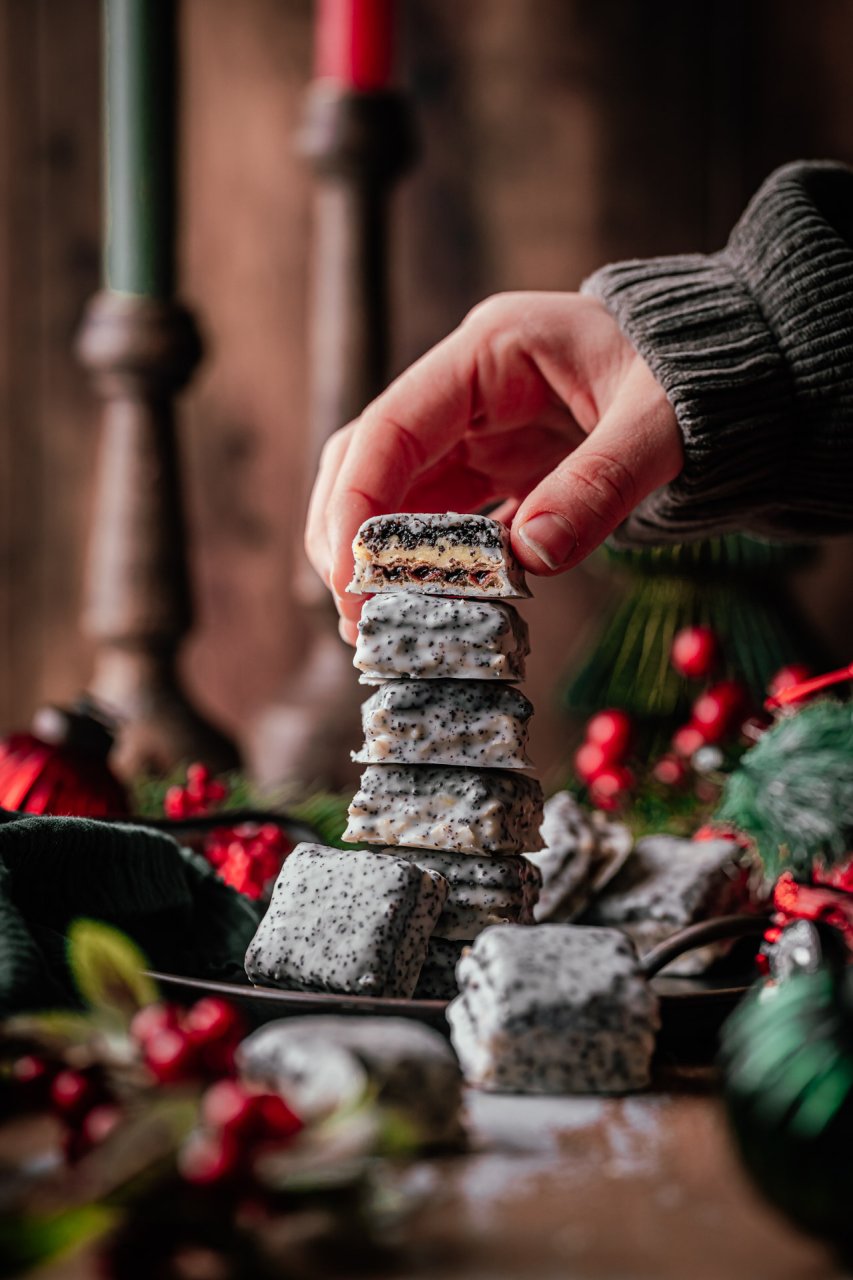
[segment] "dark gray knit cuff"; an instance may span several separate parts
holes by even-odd
[[[620,263],[601,269],[583,285],[584,291],[602,300],[655,373],[675,410],[685,443],[685,467],[677,479],[645,500],[619,533],[623,542],[665,542],[739,529],[769,536],[813,535],[853,528],[853,235],[853,172],[837,164],[789,164],[770,177],[751,203],[723,252],[709,256],[693,255]]]

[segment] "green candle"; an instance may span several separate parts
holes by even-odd
[[[170,296],[174,286],[175,182],[175,16],[173,0],[105,0],[106,251],[105,271],[107,288],[118,292],[161,298]]]

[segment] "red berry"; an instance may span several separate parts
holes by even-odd
[[[595,744],[603,750],[607,765],[618,762],[624,758],[630,745],[633,727],[630,717],[623,711],[616,709],[609,709],[598,713],[589,720],[586,727],[586,742]]]
[[[699,697],[693,707],[692,716],[693,723],[701,730],[706,742],[715,742],[725,737],[744,709],[746,698],[743,686],[734,681],[724,681],[714,686]]]
[[[92,1146],[98,1145],[106,1139],[121,1119],[121,1111],[117,1105],[107,1103],[91,1108],[82,1122],[81,1131],[84,1139]]]
[[[264,1094],[255,1097],[255,1110],[258,1116],[261,1135],[268,1139],[282,1140],[293,1137],[304,1127],[304,1123],[278,1094]]]
[[[603,769],[608,765],[608,760],[604,749],[596,743],[585,742],[576,753],[574,759],[575,772],[582,781],[589,783]]]
[[[244,1033],[245,1027],[243,1018],[235,1006],[224,1000],[214,997],[205,997],[195,1003],[188,1011],[183,1022],[184,1029],[194,1044],[199,1045],[226,1039],[239,1040]]]
[[[210,771],[208,767],[201,763],[196,762],[188,765],[186,773],[188,787],[193,787],[199,790],[203,789],[210,780]]]
[[[633,776],[629,770],[620,766],[609,766],[596,774],[589,784],[590,801],[597,807],[604,810],[617,810],[625,804],[634,781]]]
[[[190,808],[189,799],[183,787],[173,786],[167,790],[164,800],[164,811],[167,817],[174,819],[180,819],[190,815]]]
[[[240,1171],[242,1152],[239,1142],[235,1135],[227,1130],[221,1129],[212,1131],[198,1130],[191,1134],[179,1153],[178,1160],[179,1171],[185,1180],[195,1185],[210,1186],[230,1180]]]
[[[692,626],[683,629],[676,634],[672,646],[670,658],[672,665],[679,674],[689,678],[701,678],[708,675],[716,663],[718,652],[718,644],[716,636],[712,629],[706,626]]]
[[[207,786],[205,792],[205,798],[211,806],[220,803],[225,800],[228,794],[228,788],[222,781],[211,781]]]
[[[130,1024],[130,1034],[139,1044],[143,1045],[154,1035],[164,1030],[173,1030],[178,1028],[179,1024],[178,1010],[175,1006],[162,1003],[155,1003],[140,1009],[134,1016]]]
[[[698,726],[691,722],[677,730],[672,739],[672,747],[677,754],[685,758],[689,759],[706,741],[703,731]]]
[[[688,770],[682,758],[673,754],[667,754],[657,761],[652,770],[653,777],[659,782],[668,786],[676,786],[682,784],[688,776]]]
[[[236,1080],[225,1079],[215,1082],[204,1094],[201,1104],[201,1117],[207,1127],[215,1129],[228,1129],[237,1134],[243,1134],[256,1127],[257,1118],[256,1107],[258,1096]]]
[[[46,1104],[50,1098],[52,1082],[56,1073],[56,1068],[47,1063],[43,1058],[35,1055],[25,1055],[15,1060],[11,1068],[11,1076],[17,1100],[27,1106],[38,1107]]]
[[[198,1064],[195,1047],[188,1035],[180,1029],[165,1028],[151,1036],[144,1044],[144,1054],[145,1062],[156,1079],[162,1083],[169,1083],[186,1079],[192,1076]]]
[[[88,1111],[99,1097],[100,1089],[92,1076],[72,1069],[64,1069],[57,1074],[53,1080],[50,1091],[51,1102],[56,1111],[72,1123]]]
[[[803,664],[790,664],[777,671],[770,681],[767,687],[768,695],[775,696],[784,690],[803,682],[811,677],[813,673],[809,667]]]

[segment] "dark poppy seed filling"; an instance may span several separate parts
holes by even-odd
[[[485,516],[452,513],[434,514],[396,514],[369,518],[360,528],[353,543],[355,571],[348,590],[355,593],[383,592],[409,589],[429,594],[454,594],[476,598],[525,597],[529,595],[522,571],[511,551],[509,529]]]

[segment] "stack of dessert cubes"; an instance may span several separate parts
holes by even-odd
[[[508,599],[530,596],[521,571],[512,555],[507,527],[486,517],[448,513],[439,515],[390,515],[366,521],[354,541],[355,571],[350,591],[373,594],[363,607],[355,658],[362,683],[379,687],[362,707],[364,744],[352,758],[366,766],[351,806],[344,840],[381,846],[387,854],[398,851],[425,871],[439,874],[447,884],[447,899],[435,927],[414,994],[423,998],[449,998],[456,992],[455,969],[463,948],[492,923],[531,923],[541,877],[521,854],[541,847],[542,791],[530,772],[526,738],[533,707],[517,687],[529,649],[526,625]]]
[[[448,513],[437,515],[396,514],[367,520],[354,541],[355,574],[349,590],[371,595],[363,607],[354,662],[364,684],[378,686],[363,706],[364,743],[353,758],[365,766],[349,811],[344,841],[373,847],[344,851],[311,844],[300,845],[285,862],[266,915],[245,959],[250,978],[294,989],[380,997],[449,999],[456,994],[455,968],[464,947],[493,923],[532,924],[541,873],[521,853],[541,849],[542,790],[531,774],[526,741],[532,706],[517,688],[529,649],[526,625],[508,599],[529,596],[521,570],[512,557],[507,527],[486,517]]]

